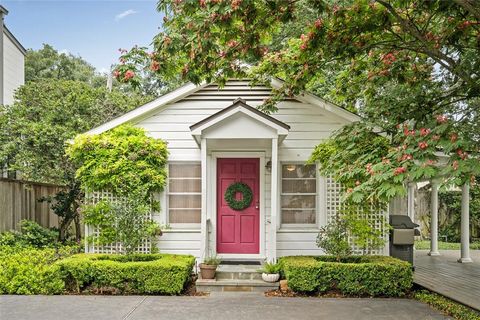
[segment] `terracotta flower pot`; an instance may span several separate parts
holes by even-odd
[[[215,279],[215,275],[217,267],[217,265],[209,265],[201,263],[200,266],[201,279]]]
[[[273,283],[278,281],[280,277],[280,274],[276,273],[277,274],[272,274],[262,273],[262,277],[263,281]]]

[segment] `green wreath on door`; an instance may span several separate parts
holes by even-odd
[[[250,187],[246,184],[242,182],[235,182],[228,187],[225,192],[224,198],[230,208],[234,210],[239,211],[243,210],[249,207],[253,198],[253,193]],[[237,193],[242,193],[242,199],[238,201],[235,197]]]

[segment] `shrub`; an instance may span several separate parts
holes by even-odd
[[[109,255],[105,254],[79,254],[57,262],[68,287],[73,288],[78,292],[90,288],[117,288],[121,293],[140,294],[179,294],[184,288],[190,277],[195,260],[193,256],[160,254]]]
[[[64,288],[64,283],[59,266],[53,263],[61,257],[70,253],[68,249],[64,249],[60,251],[53,249],[43,249],[12,247],[4,246],[0,248],[0,294],[58,294],[62,292]]]
[[[412,285],[413,277],[411,266],[409,263],[391,257],[381,256],[351,256],[343,258],[338,261],[336,256],[320,256],[316,257],[308,256],[298,256],[294,257],[287,257],[281,258],[281,262],[285,276],[291,289],[298,292],[318,292],[322,293],[330,291],[339,291],[343,294],[357,296],[403,296],[409,291]]]
[[[336,219],[330,223],[325,226],[321,227],[319,233],[317,237],[317,246],[325,251],[325,253],[336,256],[338,261],[342,256],[349,256],[352,252],[349,242],[348,226],[345,220]]]
[[[57,231],[42,227],[37,223],[33,221],[29,220],[21,220],[20,223],[20,232],[16,231],[8,231],[0,234],[0,245],[4,246],[8,246],[31,247],[37,248],[54,247],[57,243],[58,235]]]
[[[455,319],[462,320],[480,320],[480,313],[438,294],[430,292],[426,290],[421,290],[414,293],[414,298],[430,305],[434,308],[443,312]]]

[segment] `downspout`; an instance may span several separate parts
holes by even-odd
[[[4,17],[8,14],[8,10],[7,10],[2,6],[0,4],[0,105],[4,105]]]

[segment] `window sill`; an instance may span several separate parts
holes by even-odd
[[[168,228],[170,229],[165,229],[161,231],[164,233],[200,233],[201,231],[200,229],[196,229],[174,228]]]
[[[285,227],[278,230],[277,229],[277,233],[317,233],[319,232],[319,228],[315,227],[295,227],[297,228],[291,227]]]

